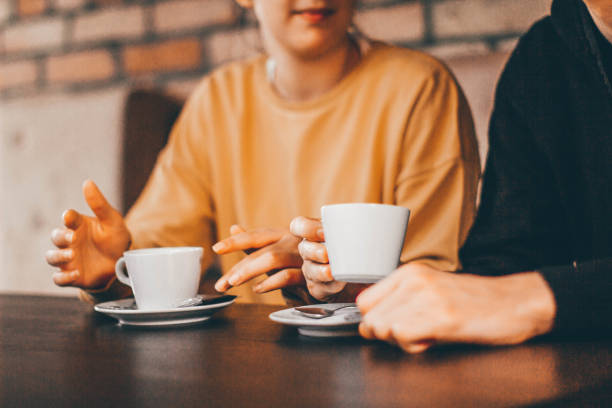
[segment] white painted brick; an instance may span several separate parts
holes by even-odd
[[[412,41],[417,40],[423,37],[424,29],[423,9],[421,3],[413,3],[409,4],[361,11],[356,13],[355,22],[359,29],[368,36],[374,39],[392,42],[397,41]]]
[[[433,4],[433,19],[435,36],[444,37],[468,35],[478,35],[508,32],[523,32],[538,19],[549,13],[551,0],[451,0],[453,1],[437,2]]]
[[[156,31],[163,32],[179,31],[219,24],[230,24],[235,21],[236,15],[233,0],[182,0],[159,3],[154,7],[154,24]]]
[[[144,21],[144,12],[142,8],[137,6],[132,7],[104,9],[96,12],[80,16],[76,19],[74,28],[73,41],[77,43],[136,38],[144,34],[145,30]]]
[[[5,32],[5,50],[9,53],[14,52],[47,50],[59,47],[62,44],[64,27],[63,22],[60,18],[50,18],[46,19],[21,23],[8,27]]]
[[[205,41],[205,52],[209,63],[214,66],[230,61],[248,57],[260,53],[262,49],[259,33],[257,29],[247,29],[247,30],[224,32],[214,34]]]

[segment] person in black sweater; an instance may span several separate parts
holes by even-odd
[[[409,352],[421,352],[437,342],[464,342],[484,344],[515,344],[548,332],[598,334],[612,330],[612,0],[554,0],[551,15],[537,22],[520,40],[499,81],[489,132],[489,151],[483,181],[481,202],[475,222],[460,253],[463,270],[458,275],[436,270],[423,263],[405,264],[387,278],[361,293],[356,300],[364,316],[359,330],[365,338],[377,338],[398,344]],[[291,223],[293,232],[309,240],[316,240],[317,222],[300,218]],[[301,252],[306,261],[316,259],[314,245],[305,245]],[[310,275],[309,288],[322,284]]]

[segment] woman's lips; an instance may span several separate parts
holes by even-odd
[[[318,23],[322,21],[326,18],[334,14],[335,10],[324,8],[319,9],[308,9],[304,10],[294,11],[293,14],[297,15],[303,18],[310,23]]]

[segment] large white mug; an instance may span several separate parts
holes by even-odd
[[[203,248],[199,247],[167,247],[163,248],[151,248],[126,251],[116,263],[115,270],[118,280],[132,288],[137,307],[142,310],[163,310],[175,308],[182,302],[197,295],[199,287],[201,271],[201,263]]]
[[[326,246],[332,275],[336,281],[360,283],[374,283],[389,275],[399,264],[410,213],[408,208],[393,205],[362,203],[324,205],[321,209],[321,214]]]

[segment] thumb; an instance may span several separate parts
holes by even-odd
[[[94,213],[97,218],[103,223],[108,223],[112,222],[121,216],[108,202],[95,183],[91,180],[86,180],[83,184],[83,194],[88,205]]]

